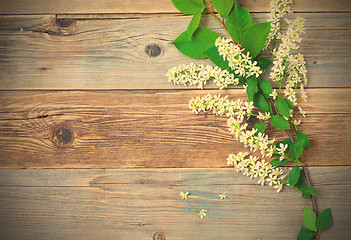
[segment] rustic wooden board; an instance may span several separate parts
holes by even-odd
[[[53,0],[1,0],[0,14],[43,14],[52,13],[56,14],[63,13],[63,14],[70,13],[76,14],[77,13],[136,13],[173,13],[178,11],[172,4],[171,0],[143,0],[145,1],[135,0],[124,1],[122,0],[102,0],[98,1],[88,0],[61,0],[59,5]],[[334,1],[324,0],[311,0],[307,1],[301,0],[294,0],[293,11],[298,12],[309,12],[332,11],[338,11],[342,12],[351,10],[350,2],[347,0],[338,0]],[[269,8],[269,4],[270,0],[262,0],[258,1],[254,0],[239,0],[239,3],[242,4],[252,12],[266,12]]]
[[[1,92],[0,99],[0,168],[115,168],[160,167],[226,167],[226,157],[231,153],[245,150],[239,142],[234,141],[226,126],[226,117],[218,117],[211,115],[195,115],[188,108],[189,98],[209,93],[214,94],[229,94],[231,98],[245,98],[246,93],[240,89],[222,91],[216,90],[174,91],[50,91]],[[304,161],[309,165],[350,165],[350,149],[347,143],[351,141],[350,112],[351,89],[325,89],[309,89],[309,101],[301,105],[308,113],[307,118],[303,118],[301,130],[311,137],[311,150],[305,153]],[[284,131],[281,136],[271,129],[268,133],[273,136],[285,139]]]
[[[281,193],[277,193],[268,186],[263,187],[229,167],[228,169],[185,169],[109,170],[102,169],[78,170],[0,170],[0,233],[3,239],[151,239],[154,232],[161,232],[168,239],[234,239],[295,239],[302,223],[303,207],[312,207],[309,198],[302,199],[299,192],[285,188]],[[322,234],[321,240],[334,239],[347,239],[350,235],[351,214],[350,167],[312,167],[308,169],[316,190],[319,194],[318,201],[319,211],[329,207],[333,209],[334,225]],[[208,216],[204,219],[200,219],[194,209],[208,209]],[[179,195],[180,191],[188,191],[192,194],[188,200],[182,201]],[[217,195],[227,191],[228,199],[220,200]]]
[[[0,22],[0,89],[154,89],[185,88],[181,86],[174,87],[170,86],[165,75],[169,68],[180,64],[193,62],[197,63],[210,64],[208,60],[193,60],[182,55],[170,42],[186,29],[191,17],[165,14],[152,17],[137,19],[72,20],[55,20],[54,16],[47,15],[27,16],[2,16]],[[306,32],[299,51],[305,55],[309,72],[309,87],[351,87],[350,77],[351,73],[351,13],[317,13],[315,14],[294,14],[306,18]],[[155,43],[160,49],[160,54],[151,58],[146,52],[146,48]],[[218,26],[212,19],[208,18],[201,23],[203,25]],[[256,21],[264,21],[266,14],[254,14]]]

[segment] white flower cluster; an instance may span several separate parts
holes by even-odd
[[[284,18],[286,22],[286,20],[284,16],[289,13],[292,13],[290,6],[288,4],[292,4],[292,0],[272,0],[270,3],[270,10],[268,22],[269,20],[271,23],[271,30],[269,34],[266,42],[264,48],[265,49],[268,47],[272,40],[276,39],[277,36],[280,31],[281,25],[281,19]]]
[[[307,71],[304,58],[302,54],[299,54],[295,55],[291,55],[288,57],[287,74],[286,83],[284,93],[287,98],[296,106],[297,102],[298,97],[299,97],[303,98],[305,102],[307,98],[307,97],[306,93],[304,89],[304,84],[308,83],[307,82]],[[297,96],[296,93],[297,86],[300,86],[300,96]]]
[[[243,173],[243,175],[248,176],[252,179],[258,177],[259,177],[258,183],[263,186],[267,181],[269,186],[274,186],[278,193],[282,190],[283,186],[283,180],[285,177],[282,170],[280,168],[274,167],[264,160],[259,161],[259,158],[255,156],[249,156],[248,158],[249,153],[247,152],[244,153],[240,152],[237,154],[230,154],[227,159],[227,164],[232,165],[239,171]]]
[[[217,115],[221,115],[225,113],[228,116],[235,116],[241,120],[239,121],[243,121],[245,115],[253,115],[252,111],[254,107],[253,102],[247,103],[249,102],[244,102],[239,99],[234,101],[228,99],[228,96],[223,97],[219,94],[220,95],[215,95],[207,94],[206,96],[193,98],[189,101],[189,107],[196,115],[202,111],[211,111]]]
[[[223,56],[223,60],[228,60],[228,64],[230,68],[234,71],[234,73],[244,77],[254,76],[258,77],[262,72],[256,61],[252,61],[252,59],[249,55],[249,52],[245,55],[240,47],[232,42],[231,43],[231,39],[227,39],[219,37],[216,41],[215,44],[218,50],[219,55]]]
[[[200,64],[196,66],[196,65],[192,63],[188,65],[183,64],[177,67],[170,68],[166,75],[170,83],[177,84],[181,84],[193,86],[198,86],[199,88],[203,88],[207,81],[212,80],[222,89],[226,87],[231,84],[235,85],[239,84],[239,79],[235,78],[233,74],[216,66],[217,67],[213,67],[209,65],[205,66]]]
[[[296,18],[290,25],[287,31],[281,38],[281,42],[278,48],[274,49],[273,52],[274,58],[272,71],[270,74],[270,78],[274,81],[281,81],[284,76],[285,70],[286,61],[292,60],[288,58],[291,52],[292,51],[298,48],[296,43],[301,42],[300,33],[303,32],[303,24],[304,20],[301,18]],[[300,55],[298,59],[301,59]]]
[[[285,96],[295,105],[297,104],[296,86],[300,85],[301,95],[305,100],[307,97],[302,84],[307,82],[307,70],[305,65],[305,61],[303,55],[299,54],[293,55],[289,53],[294,50],[298,49],[297,43],[301,42],[300,33],[304,31],[303,25],[304,21],[302,18],[297,18],[293,21],[289,22],[290,26],[285,34],[281,36],[281,42],[278,48],[273,50],[274,57],[272,70],[270,74],[271,81],[277,81],[281,84],[285,76],[287,76],[286,80],[286,84],[284,92]]]
[[[259,150],[263,157],[266,156],[271,157],[274,151],[275,147],[274,145],[275,139],[269,140],[267,134],[259,132],[257,134],[257,129],[254,128],[251,130],[248,129],[248,124],[244,122],[246,116],[250,117],[252,115],[256,115],[252,113],[254,107],[252,102],[249,103],[241,101],[240,99],[233,101],[228,100],[228,96],[222,97],[219,95],[213,95],[208,94],[207,96],[201,97],[192,98],[189,102],[189,107],[193,112],[197,114],[203,111],[211,111],[217,115],[221,115],[225,113],[229,118],[227,121],[227,125],[230,131],[235,137],[239,141],[245,145],[243,146],[250,148],[250,151],[254,152]],[[271,117],[267,111],[265,114],[260,114],[256,116],[265,121]]]
[[[263,157],[268,156],[266,157],[270,157],[272,156],[275,149],[275,144],[274,146],[275,139],[269,140],[267,135],[264,133],[258,132],[257,134],[257,129],[253,128],[252,130],[248,130],[248,124],[246,123],[243,124],[239,119],[232,116],[227,120],[227,128],[228,126],[230,132],[234,135],[236,139],[243,143],[245,147],[249,148],[251,152],[256,152],[258,149]]]

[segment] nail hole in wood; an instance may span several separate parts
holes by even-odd
[[[73,24],[75,20],[71,19],[56,19],[56,23],[59,27],[63,28],[67,28],[71,26]]]
[[[53,137],[55,141],[56,142],[60,145],[63,145],[71,143],[73,140],[73,136],[74,138],[72,131],[70,129],[63,127],[62,127],[55,131],[55,132]]]
[[[153,43],[151,44],[150,44],[145,47],[145,51],[148,56],[151,57],[156,57],[160,55],[161,53],[161,47],[160,49],[159,45]]]
[[[153,239],[156,240],[165,240],[166,239],[163,233],[159,232],[155,232],[153,236]]]

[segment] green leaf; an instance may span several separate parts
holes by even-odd
[[[307,150],[309,149],[309,139],[307,135],[302,133],[298,131],[296,131],[296,134],[297,138],[296,142],[302,142],[303,148]]]
[[[292,186],[296,185],[299,179],[300,175],[299,165],[298,167],[297,165],[293,167],[288,176],[288,182],[290,186]]]
[[[227,60],[223,60],[223,56],[219,55],[218,50],[216,46],[213,46],[205,51],[208,56],[209,59],[215,64],[219,67],[228,71],[231,71],[231,69],[228,64],[228,62]]]
[[[286,159],[283,159],[281,162],[279,158],[275,158],[277,159],[273,159],[270,163],[272,166],[277,167],[278,167],[288,162],[290,160]]]
[[[302,197],[307,197],[311,195],[316,196],[318,195],[315,191],[313,187],[307,187],[305,183],[305,175],[304,170],[300,170],[300,177],[296,185],[295,185],[298,189],[302,191]]]
[[[246,83],[244,79],[241,75],[235,75],[235,78],[236,76],[239,80],[239,84],[242,86],[244,86]]]
[[[203,2],[203,0],[172,0],[173,3],[176,8],[181,12],[185,14],[192,15],[194,15],[199,12],[202,11],[205,6]]]
[[[257,93],[254,94],[253,98],[254,106],[260,109],[268,112],[270,111],[270,107],[268,103],[262,94],[261,94],[257,92]]]
[[[269,98],[273,98],[272,97],[265,93],[262,89],[259,83],[258,86],[258,91],[261,95],[262,94],[263,97],[267,99]],[[269,112],[272,114],[274,113],[270,110]]]
[[[210,29],[199,27],[194,33],[192,38],[189,41],[187,31],[186,31],[181,34],[172,42],[180,52],[189,57],[196,59],[207,58],[206,50],[213,46],[216,40],[219,36],[220,35]]]
[[[212,0],[212,2],[218,13],[224,18],[226,18],[230,12],[233,6],[234,2],[234,0]]]
[[[263,91],[265,93],[268,95],[272,93],[272,86],[270,82],[264,79],[262,79],[259,81],[259,85],[260,87]]]
[[[235,5],[233,9],[230,13],[227,19],[227,28],[230,35],[239,45],[243,42],[243,35],[252,25],[252,20],[251,16],[249,12],[246,8],[243,7],[238,5],[237,1],[235,1]]]
[[[304,207],[304,211],[303,220],[305,226],[309,229],[316,232],[317,231],[316,224],[316,214],[310,209],[306,207]]]
[[[289,99],[283,98],[284,100],[288,105],[289,109],[293,109],[293,105],[291,101]]]
[[[290,126],[288,122],[285,118],[281,117],[282,116],[273,115],[271,118],[270,123],[277,129],[281,130],[286,129],[290,129]]]
[[[327,228],[332,224],[333,220],[333,218],[331,208],[327,208],[318,216],[317,221],[317,228],[320,232],[321,231]]]
[[[266,122],[262,121],[260,122],[256,124],[255,124],[254,128],[258,130],[256,131],[259,132],[263,133],[265,130],[265,123]]]
[[[246,89],[246,91],[248,95],[248,99],[250,102],[255,100],[253,98],[254,94],[258,92],[257,82],[257,78],[253,77],[255,76],[251,76],[247,78],[246,81],[248,85]]]
[[[272,63],[273,62],[266,58],[260,58],[259,60],[258,58],[257,64],[261,69],[262,70],[266,70]]]
[[[250,56],[254,58],[255,57],[259,54],[263,47],[266,42],[269,33],[271,28],[271,23],[269,22],[265,22],[263,23],[258,23],[251,26],[243,35],[243,39],[242,43],[244,48],[246,52],[250,52]]]
[[[313,195],[311,196],[316,196],[318,195],[312,186],[303,186],[299,188],[302,192],[302,197],[307,197]]]
[[[300,232],[299,233],[297,237],[297,240],[309,240],[313,238],[316,234],[316,233],[310,230],[305,228],[306,227],[301,226]]]
[[[283,98],[278,96],[275,101],[275,104],[277,108],[279,113],[284,116],[288,118],[290,117],[289,107],[288,105]]]
[[[300,170],[300,176],[298,181],[296,185],[297,188],[301,190],[301,188],[305,187],[305,177],[304,170]]]
[[[291,156],[289,157],[295,160],[298,160],[301,156],[303,152],[303,142],[296,142],[298,141],[294,142],[290,150],[289,156]]]
[[[201,16],[202,9],[201,11],[195,14],[192,19],[188,26],[187,30],[188,36],[188,40],[190,40],[193,34],[196,30],[198,28]]]

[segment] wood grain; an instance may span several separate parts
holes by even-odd
[[[233,136],[227,131],[226,118],[209,115],[194,115],[188,108],[188,102],[191,97],[208,94],[227,94],[233,99],[237,98],[246,99],[242,89],[220,91],[216,90],[178,91],[51,91],[2,92],[0,96],[0,168],[7,168],[145,168],[154,167],[226,167],[226,157],[231,153],[245,150],[241,144],[233,140]],[[311,137],[311,150],[305,153],[304,161],[308,165],[351,165],[349,144],[351,132],[350,123],[351,112],[350,105],[351,99],[350,88],[346,89],[309,89],[309,101],[301,105],[308,113],[308,117],[303,119],[301,130]],[[271,137],[286,138],[284,134],[280,135],[271,130],[267,131]]]
[[[60,14],[74,13],[72,14],[83,13],[99,13],[97,14],[106,13],[174,13],[179,11],[172,4],[171,0],[146,0],[142,1],[138,0],[131,0],[127,1],[117,0],[102,0],[98,1],[86,0],[61,0],[59,5],[53,0],[1,0],[0,14],[45,14],[49,13]],[[307,1],[301,0],[294,0],[293,9],[294,12],[309,12],[332,11],[337,11],[342,12],[351,10],[350,2],[347,0],[338,0],[334,1],[324,0],[311,0]],[[269,8],[269,4],[270,0],[262,0],[258,1],[254,0],[238,1],[252,12],[267,12]]]
[[[268,186],[259,186],[256,182],[230,168],[225,169],[174,169],[120,170],[109,169],[71,170],[0,170],[0,235],[5,239],[130,239],[152,239],[153,232],[162,232],[167,239],[234,239],[274,239],[295,239],[302,223],[303,207],[312,207],[309,198],[301,198],[300,193],[290,189],[285,189],[279,194]],[[334,239],[349,239],[351,221],[350,188],[351,182],[350,173],[351,167],[312,167],[308,169],[316,190],[319,194],[318,201],[319,211],[331,206],[334,219],[334,225],[323,232],[321,240]],[[201,220],[193,210],[208,209],[207,217]],[[187,191],[191,193],[188,200],[182,201],[179,195],[180,191]],[[228,199],[221,200],[217,197],[224,191],[228,194]]]
[[[165,76],[168,69],[179,64],[192,62],[206,64],[211,64],[209,60],[193,60],[182,55],[170,42],[186,29],[191,17],[165,14],[167,15],[155,15],[151,18],[129,19],[82,20],[62,19],[56,20],[54,16],[47,15],[33,16],[2,16],[0,21],[0,89],[139,89],[178,89],[183,87],[169,85]],[[294,16],[306,17],[306,32],[299,51],[305,55],[309,72],[309,87],[350,87],[351,64],[351,13],[317,13],[315,14],[296,14]],[[159,45],[161,52],[157,57],[150,57],[145,50],[151,44]],[[201,22],[202,26],[218,26],[212,19],[208,18]],[[263,22],[266,18],[266,14],[255,14],[253,18]],[[218,28],[213,29],[222,32]]]

